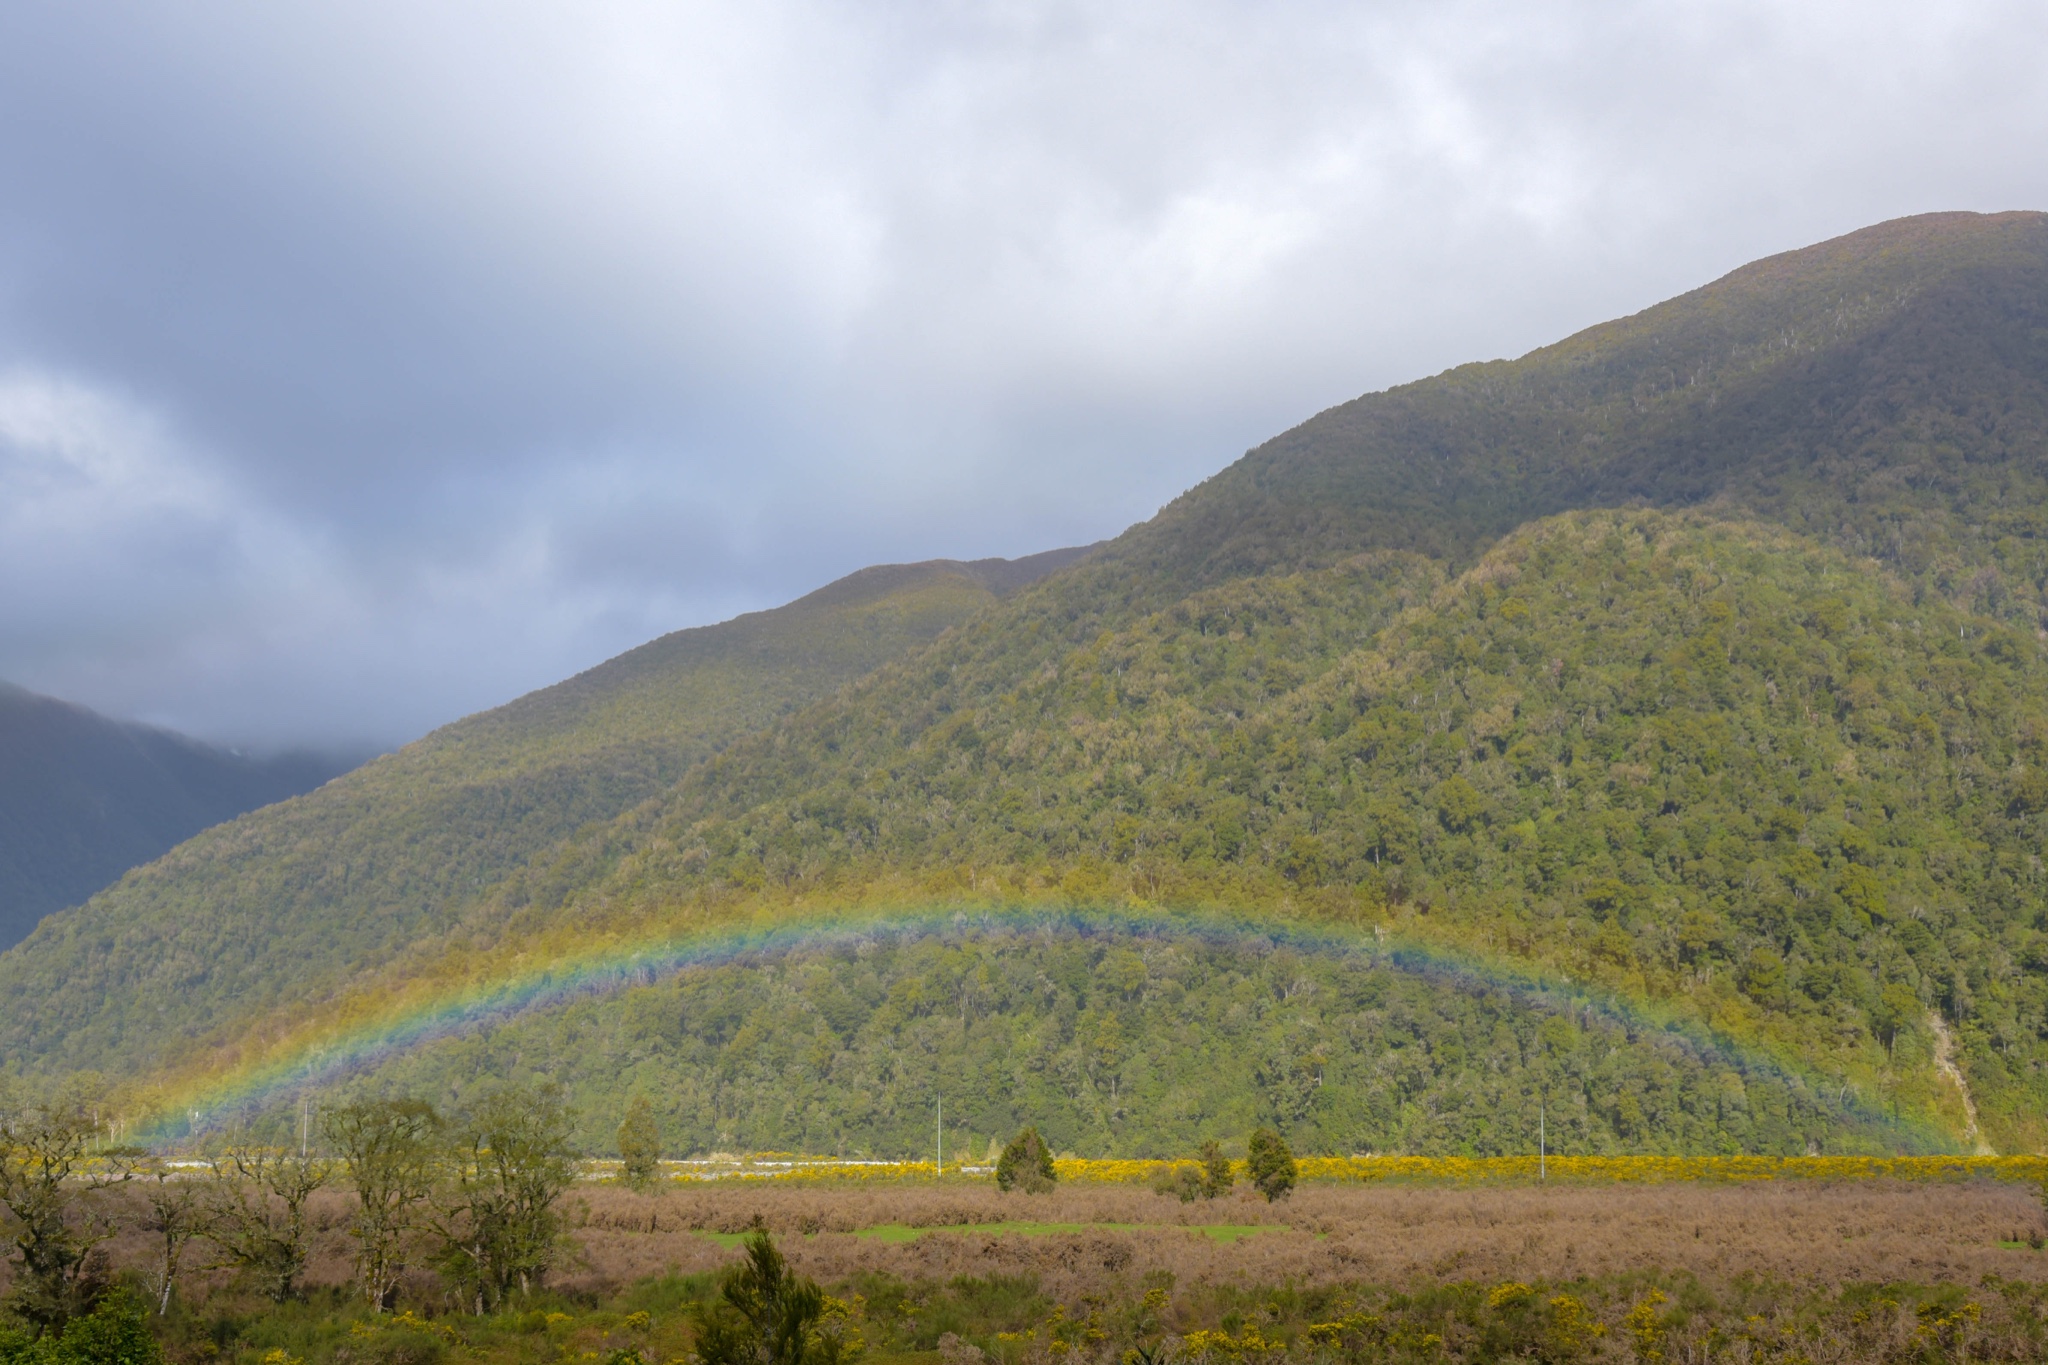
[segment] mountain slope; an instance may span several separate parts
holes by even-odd
[[[68,914],[54,918],[0,959],[0,983],[65,982],[43,1005],[6,1009],[0,1029],[10,1055],[29,1058],[55,1045],[69,1065],[121,1072],[133,1064],[124,1044],[146,1038],[148,1052],[170,1051],[207,1030],[206,1022],[302,1001],[312,989],[336,989],[350,975],[403,957],[414,942],[445,927],[484,887],[577,830],[605,821],[668,785],[691,763],[933,637],[1020,586],[1087,553],[1066,549],[1015,561],[941,561],[866,569],[781,608],[663,637],[570,680],[444,728],[306,796],[209,831]]]
[[[315,787],[340,773],[344,765],[314,754],[293,754],[259,761],[155,727],[119,722],[69,703],[0,683],[0,950],[24,939],[45,915],[87,899],[131,868],[150,861],[208,827]]]
[[[1170,584],[1167,593],[1245,573],[1322,564],[1368,548],[1410,548],[1460,564],[1529,518],[1582,506],[1724,504],[1734,512],[1779,521],[1885,563],[1969,604],[1996,610],[2015,600],[2038,620],[2048,560],[2048,214],[1933,214],[1889,223],[1744,267],[1696,291],[1508,362],[1474,364],[1336,407],[1261,446],[1113,545],[1102,560],[1137,582]]]
[[[1480,959],[1513,960],[1773,1057],[1906,1116],[1939,1117],[1955,1104],[1933,1069],[1928,1009],[1956,1022],[1987,1131],[2007,1146],[2048,1140],[2048,910],[2037,855],[2048,814],[2048,671],[2033,638],[1955,609],[1778,527],[1644,511],[1570,514],[1525,526],[1441,589],[1427,560],[1393,554],[1212,589],[1036,671],[1018,686],[1010,633],[987,618],[691,774],[542,873],[508,881],[441,950],[475,963],[651,925],[700,926],[824,902],[1234,905],[1276,924],[1366,924]],[[545,1071],[564,1045],[542,1024],[512,1027],[506,1049]],[[462,1066],[403,1068],[457,1089],[478,1054],[449,1044]],[[1610,1117],[1608,1136],[1671,1136],[1683,1127]],[[1791,1150],[1848,1122],[1823,1104]],[[688,1091],[689,1068],[656,1069],[655,1093]],[[1384,1133],[1338,1130],[1333,1147],[1373,1145]],[[1234,1085],[1252,1091],[1256,1057],[1241,1056]],[[1088,1136],[1115,1151],[1120,1126],[1103,1122]],[[947,992],[896,1022],[953,1009]],[[1317,1102],[1338,1112],[1355,1097],[1333,1087]],[[1131,1058],[1170,1052],[1173,1030]],[[830,1071],[840,1050],[830,1043],[811,1063]],[[682,1018],[686,1036],[721,1025]]]
[[[837,692],[652,783],[643,800],[581,830],[561,820],[429,907],[441,846],[378,845],[408,877],[371,920],[387,937],[310,945],[304,903],[258,899],[225,913],[174,855],[147,896],[103,899],[0,962],[0,1042],[43,1067],[247,1066],[264,1057],[318,1056],[325,1038],[589,949],[797,916],[934,906],[1228,906],[1271,922],[1381,930],[1470,959],[1560,977],[1793,1073],[1824,1122],[1773,1126],[1769,1141],[1846,1141],[1856,1105],[1961,1132],[1957,1098],[1930,1066],[1928,1011],[1947,1019],[1994,1142],[2040,1143],[2048,1104],[2048,915],[2039,863],[2048,723],[2037,632],[2048,380],[2048,218],[2029,214],[1909,219],[1749,267],[1692,294],[1513,361],[1470,367],[1346,405],[1270,442],[1113,543]],[[1729,1117],[1699,1130],[1585,1091],[1609,1141],[1764,1142]],[[878,1141],[901,1117],[849,1118],[871,1086],[834,1081],[840,1141]],[[510,1053],[577,1072],[603,1054],[553,1041],[538,1018]],[[1028,1026],[1071,1048],[1089,1004],[1079,993]],[[1285,1080],[1246,1063],[1229,1085],[1270,1097]],[[451,1085],[442,1045],[401,1064]],[[1416,1095],[1456,1092],[1466,1063],[1445,1063]],[[1094,1103],[1077,1080],[1065,1100],[1077,1132]],[[615,1034],[629,1019],[623,1001],[591,1016]],[[340,825],[308,838],[305,857],[326,858]],[[578,1075],[607,1104],[626,1079]],[[260,879],[288,863],[252,852],[242,865]],[[1372,1141],[1316,1119],[1321,1141]],[[712,1021],[680,1020],[680,1038],[712,1038]],[[808,1066],[837,1066],[822,1038]],[[1087,1085],[1137,1083],[1113,1068]]]
[[[1809,1086],[1752,1056],[1552,1001],[1532,1000],[1455,973],[1414,971],[1369,940],[1339,951],[1244,932],[1218,939],[1143,932],[1070,932],[971,916],[924,931],[873,932],[739,963],[706,966],[602,998],[579,1000],[403,1052],[354,1079],[323,1084],[323,1103],[388,1089],[455,1102],[499,1080],[547,1075],[566,1080],[589,1148],[609,1152],[631,1097],[648,1097],[675,1151],[786,1150],[852,1155],[929,1153],[936,1095],[945,1095],[946,1150],[979,1155],[988,1140],[1033,1123],[1057,1148],[1091,1156],[1170,1156],[1196,1150],[1204,1138],[1276,1125],[1300,1151],[1501,1154],[1534,1151],[1545,1111],[1550,1151],[1580,1153],[1941,1149],[1939,1134],[1896,1129],[1876,1106],[1846,1106],[1835,1089]]]

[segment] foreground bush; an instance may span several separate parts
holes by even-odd
[[[844,1305],[827,1297],[814,1282],[790,1272],[785,1260],[765,1231],[757,1229],[745,1245],[746,1259],[723,1276],[718,1301],[698,1307],[696,1314],[695,1353],[703,1365],[836,1365],[848,1355],[848,1343],[835,1325],[844,1319]]]
[[[108,1294],[90,1314],[73,1318],[60,1329],[34,1335],[25,1327],[0,1326],[0,1365],[162,1365],[163,1353],[150,1329],[148,1310],[139,1297],[123,1290]]]

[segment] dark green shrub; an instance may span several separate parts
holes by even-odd
[[[1225,1155],[1219,1143],[1212,1139],[1203,1144],[1200,1155],[1202,1166],[1201,1175],[1202,1197],[1212,1199],[1222,1197],[1232,1189],[1235,1179],[1230,1159]]]
[[[1249,1140],[1247,1164],[1250,1181],[1270,1203],[1289,1194],[1297,1182],[1298,1170],[1294,1156],[1284,1139],[1273,1129],[1261,1128],[1254,1131]]]
[[[1034,1127],[1026,1127],[1005,1147],[999,1158],[996,1169],[996,1180],[999,1188],[1005,1191],[1016,1189],[1035,1194],[1049,1191],[1057,1180],[1051,1151]]]
[[[1212,1139],[1203,1143],[1194,1166],[1178,1165],[1163,1169],[1153,1181],[1155,1191],[1163,1195],[1177,1196],[1184,1204],[1200,1199],[1216,1199],[1229,1193],[1235,1182],[1232,1164],[1219,1143]]]
[[[1176,1196],[1183,1203],[1190,1203],[1205,1196],[1202,1171],[1184,1166],[1174,1166],[1162,1169],[1154,1178],[1153,1185],[1155,1192],[1165,1196]]]
[[[704,1365],[836,1365],[847,1350],[828,1322],[828,1301],[816,1283],[792,1273],[767,1233],[758,1226],[746,1244],[746,1259],[723,1278],[720,1299],[698,1308],[696,1354]]]

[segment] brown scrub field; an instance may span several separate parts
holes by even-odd
[[[647,1193],[585,1182],[564,1197],[565,1253],[547,1288],[515,1309],[478,1319],[446,1300],[424,1264],[406,1276],[396,1315],[368,1316],[350,1295],[349,1200],[331,1189],[315,1199],[307,1304],[264,1305],[221,1271],[196,1274],[161,1332],[171,1359],[191,1365],[432,1365],[445,1360],[682,1365],[692,1360],[697,1318],[751,1230],[765,1230],[798,1272],[831,1294],[852,1357],[949,1365],[1241,1365],[1380,1360],[1875,1361],[2048,1360],[2048,1258],[2037,1186],[1992,1180],[1500,1185],[1303,1185],[1271,1205],[1247,1189],[1190,1203],[1131,1186],[1067,1184],[1035,1197],[951,1178],[942,1182],[671,1182]],[[110,1246],[116,1267],[147,1264],[149,1237],[130,1230]]]
[[[616,1187],[583,1188],[568,1198],[583,1263],[566,1281],[598,1291],[653,1273],[712,1269],[731,1253],[704,1233],[741,1234],[758,1216],[801,1271],[827,1283],[875,1270],[908,1278],[1027,1273],[1065,1301],[1164,1271],[1186,1284],[1413,1285],[1460,1279],[1492,1282],[1659,1273],[1730,1282],[1740,1277],[1828,1285],[1873,1281],[1922,1281],[1977,1285],[1987,1276],[2048,1281],[2048,1254],[2023,1244],[2044,1218],[2033,1186],[1985,1182],[1761,1182],[1720,1185],[1554,1185],[1546,1187],[1304,1186],[1272,1205],[1249,1190],[1190,1203],[1129,1187],[1071,1185],[1035,1197],[967,1183],[850,1189],[716,1182],[640,1194]]]

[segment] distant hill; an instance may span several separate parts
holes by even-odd
[[[685,1145],[916,1151],[936,1094],[980,1137],[1032,1120],[1061,1147],[1108,1154],[1171,1151],[1255,1120],[1279,1124],[1310,1150],[1521,1151],[1537,1112],[1577,1151],[1871,1150],[2048,1143],[2048,631],[2048,216],[1944,214],[1897,221],[1747,267],[1687,295],[1532,353],[1355,399],[1270,441],[1123,536],[1007,595],[956,566],[874,599],[808,601],[773,647],[719,634],[465,722],[317,793],[200,837],[0,956],[0,1048],[39,1070],[99,1067],[175,1095],[245,1095],[255,1122],[276,1078],[347,1062],[319,1083],[454,1096],[486,1076],[554,1075],[569,1085],[601,1145],[630,1093],[651,1095]]]
[[[209,826],[312,789],[343,771],[346,765],[316,754],[290,754],[258,760],[157,728],[109,719],[82,707],[0,683],[0,950],[22,940],[46,914],[84,901],[136,866],[149,862]]]
[[[940,561],[867,568],[780,608],[665,636],[554,686],[443,728],[306,795],[206,832],[76,913],[49,922],[26,943],[0,957],[0,973],[58,971],[64,978],[69,1040],[95,1069],[121,1070],[123,1040],[143,1032],[172,1049],[192,1037],[188,1021],[301,999],[310,979],[334,984],[414,953],[418,941],[458,926],[481,891],[579,831],[597,826],[671,785],[691,765],[923,643],[1024,585],[1087,554],[1085,546],[1016,560]],[[175,982],[179,1006],[157,996],[154,982]],[[288,976],[270,970],[282,957],[298,964]]]

